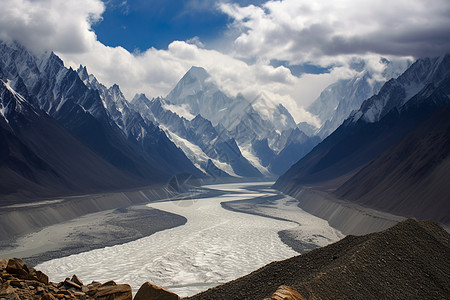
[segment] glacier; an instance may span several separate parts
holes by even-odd
[[[84,282],[112,280],[131,284],[134,292],[147,280],[183,296],[191,295],[244,275],[270,262],[288,258],[299,254],[280,241],[277,232],[300,227],[298,223],[227,210],[222,207],[221,202],[251,199],[265,195],[274,195],[278,193],[270,188],[271,183],[253,182],[209,185],[203,186],[217,194],[209,197],[194,197],[148,204],[148,206],[184,216],[188,220],[185,225],[156,233],[150,236],[128,243],[82,253],[42,263],[36,267],[49,275],[50,280],[58,282],[73,274],[77,274]],[[328,242],[336,240],[339,236],[333,235],[335,229],[325,230],[330,227],[326,222],[304,212],[302,216],[305,230],[303,238],[310,240],[317,232],[324,232]],[[288,210],[281,210],[286,214]]]

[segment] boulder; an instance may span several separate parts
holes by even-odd
[[[72,281],[67,278],[64,282],[64,286],[69,289],[71,288],[75,288],[76,289],[81,290],[81,286],[78,284]]]
[[[101,283],[101,287],[108,286],[117,286],[117,284],[112,280],[106,282],[102,284]]]
[[[33,276],[35,280],[44,284],[48,285],[49,283],[49,279],[47,275],[40,271],[35,271],[34,275]]]
[[[6,268],[6,267],[8,263],[8,259],[0,259],[0,269]]]
[[[156,286],[149,282],[145,282],[140,288],[137,293],[134,299],[135,300],[176,300],[180,299],[179,296],[163,288]]]
[[[71,281],[79,285],[79,286],[83,286],[84,285],[82,281],[78,278],[78,276],[74,274],[71,279]]]
[[[279,287],[271,297],[270,300],[305,300],[304,298],[299,292],[292,288],[288,286],[283,285]]]
[[[29,279],[30,277],[29,270],[28,268],[22,260],[18,258],[12,258],[14,259],[9,259],[6,267],[6,271],[11,274],[17,275],[19,279]]]
[[[98,288],[97,292],[94,296],[95,299],[100,300],[132,300],[132,293],[131,286],[127,284],[120,284],[116,285],[102,285],[102,286]]]

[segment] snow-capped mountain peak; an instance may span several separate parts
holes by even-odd
[[[400,76],[396,79],[392,79],[385,84],[378,94],[370,98],[363,103],[359,112],[352,113],[352,120],[356,121],[360,119],[368,123],[373,123],[379,120],[393,109],[399,109],[411,100],[415,99],[415,96],[428,85],[438,86],[443,79],[450,73],[450,55],[444,56],[432,59],[428,58],[418,60]]]
[[[78,69],[77,68],[77,73],[82,81],[84,82],[87,81],[89,82],[89,74],[87,70],[86,66],[82,66],[81,63]]]
[[[285,107],[281,104],[274,101],[264,93],[262,93],[252,101],[251,104],[257,113],[258,112],[262,119],[270,121],[274,125],[274,129],[281,131],[291,128],[296,128],[296,123],[292,116]]]
[[[189,78],[194,81],[194,80],[200,83],[204,83],[210,76],[207,71],[203,68],[202,67],[192,66],[188,72],[186,73],[184,77]]]
[[[356,62],[352,66],[358,73],[352,78],[340,80],[324,89],[320,95],[307,109],[321,120],[322,124],[318,134],[321,138],[325,138],[341,125],[344,120],[355,110],[359,109],[365,100],[379,92],[385,82],[402,74],[410,65],[410,61],[390,61],[386,59],[381,59],[381,63],[376,66],[378,67],[382,66],[383,70],[375,70],[369,66],[364,61]]]

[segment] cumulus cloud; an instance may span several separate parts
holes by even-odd
[[[410,1],[404,0],[392,1],[388,0],[372,1],[344,0],[340,1],[330,0],[313,1],[299,0],[290,0],[278,1],[270,0],[260,7],[251,5],[244,7],[231,3],[221,3],[220,8],[234,20],[232,27],[241,33],[234,41],[234,50],[237,56],[245,58],[256,57],[270,59],[286,60],[295,63],[310,62],[322,64],[336,56],[363,55],[374,53],[384,55],[407,56],[433,56],[450,51],[450,3],[446,0],[420,0]]]
[[[16,40],[31,50],[37,53],[47,50],[53,50],[67,53],[82,52],[89,51],[93,43],[96,39],[96,35],[91,29],[92,24],[101,20],[101,16],[104,11],[104,5],[102,1],[98,0],[85,0],[71,1],[49,0],[32,1],[28,0],[3,0],[0,12],[0,39],[6,41]]]

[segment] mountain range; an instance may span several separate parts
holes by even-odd
[[[137,94],[132,101],[127,101],[117,84],[107,87],[100,82],[82,66],[75,70],[65,67],[63,61],[53,52],[36,56],[16,42],[8,43],[0,42],[0,72],[2,83],[2,134],[4,138],[1,164],[3,181],[1,188],[3,202],[42,198],[55,196],[123,189],[152,184],[166,184],[173,175],[199,178],[214,177],[253,177],[274,176],[281,173],[319,142],[320,138],[307,136],[298,128],[288,110],[281,105],[272,103],[264,94],[250,102],[241,95],[231,97],[222,92],[204,68],[192,67],[165,98],[148,99],[144,94]],[[44,125],[36,125],[39,120]]]
[[[239,94],[231,96],[224,92],[205,69],[194,66],[184,75],[167,96],[150,99],[138,92],[131,101],[125,98],[118,85],[105,86],[82,65],[76,70],[65,67],[63,61],[53,52],[36,56],[17,43],[0,42],[0,130],[2,142],[0,152],[0,191],[3,204],[65,195],[127,189],[156,184],[169,184],[174,176],[181,178],[272,178],[281,175],[274,186],[283,192],[295,196],[305,186],[317,188],[343,200],[399,215],[432,218],[441,222],[449,223],[449,191],[446,184],[450,179],[448,163],[449,143],[448,115],[450,76],[450,56],[418,59],[415,63],[397,64],[384,59],[385,70],[380,78],[360,64],[356,77],[339,81],[326,88],[308,110],[320,119],[322,126],[318,128],[303,122],[297,124],[287,109],[264,94],[250,100]]]
[[[123,116],[128,128],[121,128],[118,119],[111,116],[110,110],[104,104],[99,90],[87,87],[74,70],[65,68],[62,61],[53,53],[46,54],[41,57],[34,56],[17,43],[8,44],[0,43],[0,72],[2,83],[2,135],[6,137],[6,143],[2,143],[2,175],[6,178],[1,184],[2,202],[34,199],[38,198],[121,189],[153,184],[166,183],[172,175],[188,172],[202,175],[190,162],[181,150],[174,145],[159,128],[151,124],[146,124],[140,120],[133,121],[133,116]]]

